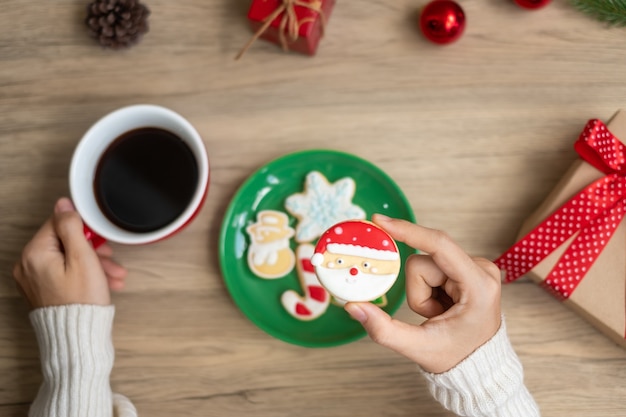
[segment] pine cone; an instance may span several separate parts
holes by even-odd
[[[148,25],[147,18],[150,13],[149,9],[137,0],[94,0],[87,6],[87,16],[85,21],[91,36],[99,41],[102,46],[107,48],[118,49],[130,46],[138,42],[144,33],[148,32]]]

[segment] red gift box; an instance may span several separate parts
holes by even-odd
[[[284,50],[290,50],[310,55],[314,55],[324,31],[324,27],[332,11],[336,0],[254,0],[249,10],[248,17],[251,27],[255,34],[248,44],[244,47],[237,57],[238,59],[257,38],[262,38],[282,46]]]

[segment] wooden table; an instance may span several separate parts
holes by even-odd
[[[121,106],[136,103],[157,103],[185,115],[204,137],[212,166],[209,200],[198,218],[182,233],[161,243],[140,247],[115,246],[117,259],[130,269],[127,288],[113,297],[117,308],[114,338],[117,355],[111,385],[132,399],[142,416],[418,416],[449,416],[430,397],[413,364],[365,338],[351,344],[325,349],[308,349],[284,343],[260,331],[235,307],[218,272],[218,236],[225,209],[238,187],[258,167],[286,153],[313,148],[330,148],[353,153],[383,168],[405,192],[421,224],[446,230],[471,254],[494,258],[511,244],[523,219],[540,203],[576,157],[571,145],[586,121],[593,117],[607,119],[626,102],[625,29],[609,29],[558,0],[538,12],[523,11],[510,1],[463,1],[469,24],[460,42],[442,48],[428,43],[415,27],[416,14],[425,1],[338,1],[316,57],[285,54],[275,46],[259,40],[238,63],[232,59],[251,34],[245,19],[249,0],[150,0],[150,32],[138,46],[125,51],[104,51],[87,37],[82,21],[86,1],[49,1],[1,0],[0,7],[0,416],[24,416],[40,382],[38,351],[24,305],[10,279],[10,268],[24,245],[50,212],[56,198],[68,194],[67,177],[71,153],[84,131],[101,116]],[[527,384],[546,416],[626,416],[626,352],[529,281],[504,287],[502,304],[508,319],[510,337],[525,366]],[[396,317],[417,323],[420,319],[403,306]]]

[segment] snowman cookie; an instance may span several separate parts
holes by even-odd
[[[351,220],[336,224],[324,232],[317,243],[311,262],[315,268],[315,272],[320,282],[328,292],[341,302],[358,301],[362,302],[374,300],[384,295],[393,285],[397,278],[401,265],[399,250],[393,239],[383,230],[371,222],[359,220]]]
[[[294,234],[294,230],[288,224],[288,218],[286,214],[278,211],[270,210],[265,210],[257,213],[257,222],[247,227],[246,230],[250,238],[250,245],[248,249],[247,259],[249,267],[254,274],[261,278],[268,279],[274,279],[282,277],[289,273],[294,268],[295,262],[295,255],[291,249],[289,241]]]

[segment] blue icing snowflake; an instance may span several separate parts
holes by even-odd
[[[295,240],[299,242],[310,242],[320,237],[323,232],[338,222],[354,219],[365,219],[366,213],[362,208],[352,203],[356,187],[354,180],[348,177],[343,178],[331,184],[320,172],[313,171],[306,175],[304,192],[291,195],[285,200],[285,206],[288,212],[300,220],[296,228]]]

